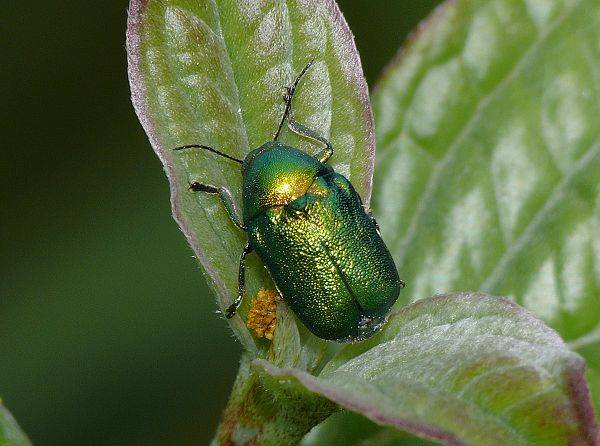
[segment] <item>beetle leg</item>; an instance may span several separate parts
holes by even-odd
[[[292,105],[292,99],[301,79],[312,65],[314,61],[310,61],[300,73],[292,85],[286,89],[286,93],[283,98],[286,104],[285,111],[275,136],[274,140],[277,141],[284,123],[287,121],[288,128],[295,133],[299,135],[319,142],[325,145],[325,149],[324,149],[316,155],[320,162],[325,163],[333,154],[333,148],[329,141],[304,125],[295,121],[293,118]]]
[[[376,231],[379,236],[381,236],[380,228],[378,223],[375,218],[371,215],[370,217],[375,227]]]
[[[253,249],[249,242],[247,243],[240,257],[239,264],[238,287],[238,295],[236,299],[227,309],[225,314],[226,318],[230,319],[235,315],[237,310],[240,305],[245,294],[245,259],[247,254],[253,251]]]
[[[373,215],[372,210],[369,208],[365,207],[365,211],[372,221],[375,227],[376,231],[379,236],[381,236],[380,228],[378,223]]]
[[[298,135],[321,142],[325,145],[325,148],[316,155],[320,162],[326,163],[333,154],[333,148],[329,141],[304,125],[294,120],[292,113],[290,108],[290,112],[288,116],[288,128]]]
[[[237,227],[245,231],[246,229],[240,217],[232,198],[232,196],[228,189],[224,187],[219,188],[211,185],[207,185],[196,182],[193,182],[189,187],[190,190],[197,192],[204,192],[212,194],[218,194],[226,209],[231,219]]]

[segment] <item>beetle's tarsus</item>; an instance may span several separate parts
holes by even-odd
[[[216,187],[199,183],[198,182],[194,182],[192,183],[191,183],[188,189],[195,192],[205,192],[214,194],[219,193],[219,189]]]
[[[218,194],[229,215],[230,218],[236,226],[246,232],[246,226],[243,224],[233,200],[231,193],[224,187],[218,187],[197,182],[192,182],[189,187],[189,190],[196,192],[204,192],[212,194]]]
[[[229,306],[226,310],[225,312],[225,316],[227,319],[231,319],[236,314],[237,306],[235,302]]]
[[[404,287],[405,289],[406,284],[403,280],[399,280],[400,287],[403,289]]]
[[[369,214],[374,225],[376,230],[377,234],[381,236],[381,233],[379,225],[375,218],[371,215]]]

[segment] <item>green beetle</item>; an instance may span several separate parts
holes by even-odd
[[[273,140],[250,152],[243,161],[204,145],[187,145],[174,149],[202,148],[241,164],[243,179],[243,221],[239,216],[228,189],[194,182],[189,189],[219,195],[233,222],[248,234],[248,241],[240,257],[239,272],[239,290],[237,298],[227,309],[226,318],[234,317],[245,293],[245,257],[254,250],[266,266],[280,294],[307,328],[319,338],[344,342],[363,340],[375,333],[382,325],[404,284],[399,278],[394,262],[380,235],[377,223],[365,210],[360,197],[349,181],[326,163],[333,153],[332,146],[327,140],[293,119],[292,98],[301,78],[311,66],[312,61],[301,72],[285,96],[285,112]],[[321,152],[313,156],[277,141],[286,121],[289,129],[295,133],[321,143],[326,147]]]

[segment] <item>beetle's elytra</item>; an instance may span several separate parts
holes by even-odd
[[[292,98],[301,78],[311,66],[312,62],[304,68],[291,87],[287,89],[285,112],[273,140],[250,152],[243,161],[207,146],[199,145],[187,145],[175,149],[202,148],[241,164],[243,179],[243,219],[239,216],[228,189],[194,182],[190,186],[191,191],[201,191],[219,195],[233,222],[248,234],[248,242],[240,257],[238,298],[227,308],[226,317],[233,317],[244,296],[245,257],[254,250],[263,262],[282,297],[308,329],[320,338],[341,341],[357,341],[369,337],[380,328],[404,284],[399,278],[394,262],[380,235],[376,222],[365,210],[360,198],[349,181],[326,163],[333,153],[332,146],[327,140],[293,119]],[[323,144],[325,148],[315,157],[278,141],[284,123],[295,133]]]

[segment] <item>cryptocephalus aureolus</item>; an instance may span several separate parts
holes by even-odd
[[[240,164],[243,178],[243,212],[241,217],[227,188],[193,182],[189,189],[219,195],[234,224],[247,233],[248,241],[240,256],[238,296],[225,312],[228,318],[233,317],[245,294],[245,258],[252,251],[256,252],[266,267],[281,296],[307,328],[318,337],[331,340],[346,341],[362,340],[370,336],[380,328],[404,284],[399,278],[394,262],[380,235],[376,221],[365,209],[361,199],[349,181],[326,163],[333,154],[333,148],[327,140],[293,118],[292,99],[302,77],[310,67],[310,62],[302,71],[285,95],[285,111],[274,138],[252,151],[242,161],[205,145],[185,145],[175,150],[201,148],[225,157]],[[318,154],[311,155],[278,141],[284,124],[295,133],[325,146]]]

